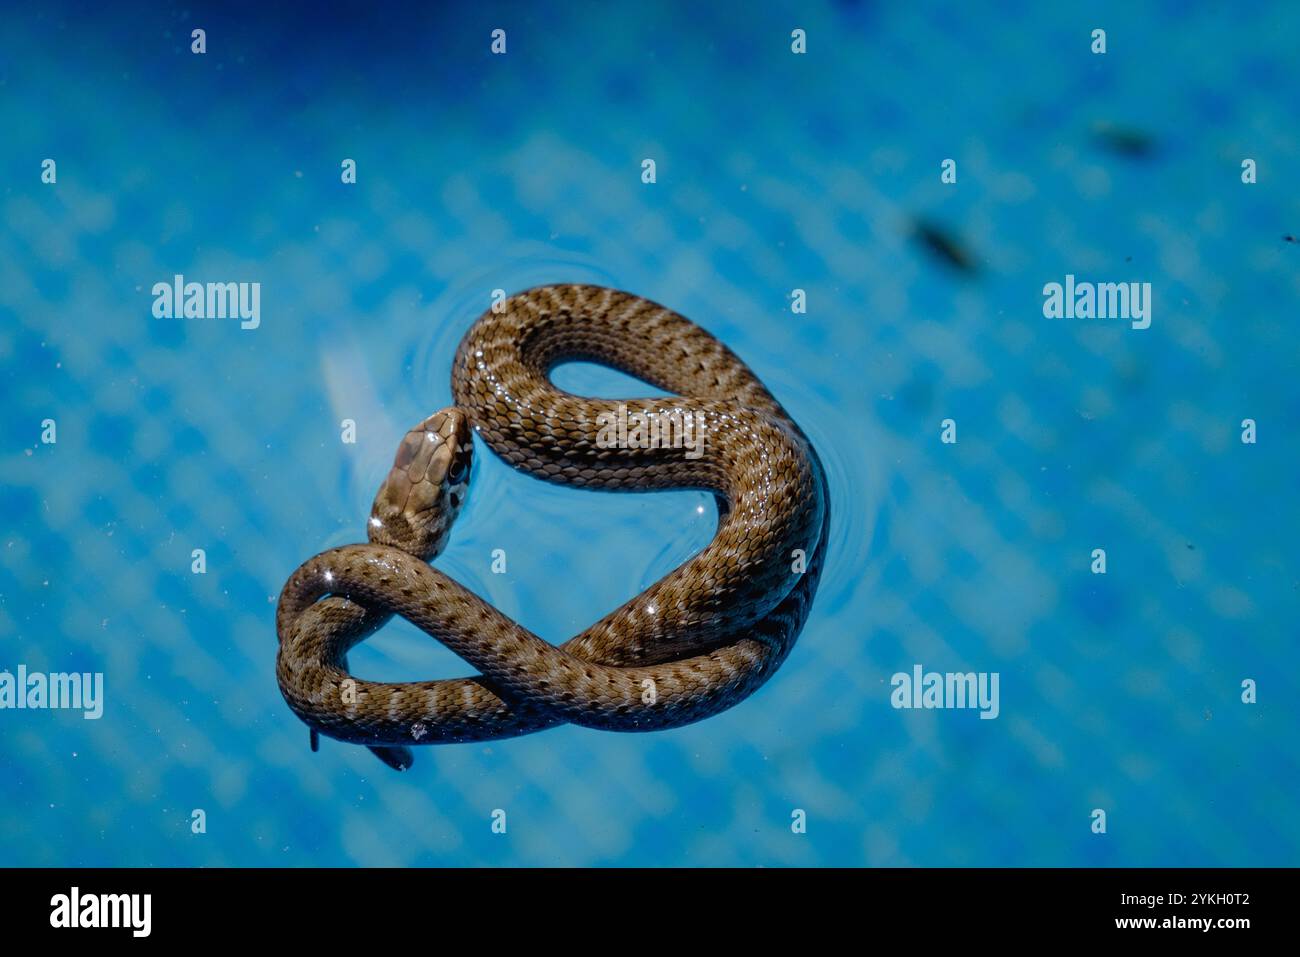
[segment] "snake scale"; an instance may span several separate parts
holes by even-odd
[[[534,732],[564,723],[616,731],[648,731],[686,725],[736,704],[765,682],[785,659],[807,617],[824,561],[830,514],[825,475],[812,444],[751,370],[725,345],[685,317],[646,299],[613,289],[584,285],[550,285],[518,293],[485,312],[466,333],[453,360],[452,387],[455,406],[436,413],[407,433],[371,510],[367,543],[334,548],[313,557],[291,574],[277,605],[277,679],[288,705],[313,733],[366,745],[393,768],[404,769],[413,761],[408,745],[490,740]],[[454,519],[466,501],[474,434],[507,463],[538,478],[578,488],[615,491],[698,489],[714,494],[720,514],[715,536],[703,550],[563,645],[548,644],[428,563],[444,548]],[[475,677],[400,683],[366,682],[349,674],[346,653],[395,615],[401,615],[455,652],[479,673]],[[620,405],[643,412],[702,415],[703,453],[692,459],[665,442],[599,441],[599,424]],[[550,371],[568,360],[600,363],[636,377],[672,396],[622,400],[579,397],[552,385]]]

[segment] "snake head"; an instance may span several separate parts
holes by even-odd
[[[466,498],[472,460],[472,433],[467,416],[459,409],[452,407],[436,412],[407,433],[398,448],[393,465],[375,497],[369,521],[368,537],[372,543],[395,546],[428,561],[443,550],[452,525]]]

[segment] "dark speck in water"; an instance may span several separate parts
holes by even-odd
[[[913,223],[913,235],[933,257],[948,267],[967,275],[973,275],[978,271],[974,258],[962,241],[946,228],[929,221],[918,219]]]
[[[1292,243],[1296,243],[1297,241],[1296,237],[1292,235],[1287,235],[1283,237],[1286,242]]]
[[[1147,159],[1156,152],[1156,141],[1148,134],[1138,129],[1122,127],[1106,124],[1101,124],[1094,128],[1094,141],[1103,148],[1117,155],[1132,159]]]

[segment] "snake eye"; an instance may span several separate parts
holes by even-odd
[[[457,459],[452,463],[447,474],[447,482],[452,485],[457,485],[462,483],[468,471],[468,464],[462,459]]]

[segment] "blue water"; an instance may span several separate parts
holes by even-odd
[[[105,714],[0,710],[0,865],[1300,865],[1296,453],[1300,243],[1300,102],[1295,4],[1007,5],[1003,11],[844,2],[826,5],[716,4],[369,5],[284,13],[154,4],[135,13],[51,2],[0,13],[0,669],[104,672]],[[708,327],[749,362],[815,441],[829,469],[835,520],[828,570],[801,641],[774,679],[744,704],[692,727],[639,736],[566,728],[506,742],[418,749],[414,769],[396,775],[363,749],[326,740],[316,755],[275,686],[274,597],[293,568],[323,548],[363,539],[369,504],[403,431],[448,401],[453,348],[492,292],[563,280],[609,284],[661,301]],[[714,514],[704,495],[610,496],[558,489],[510,471],[480,447],[468,505],[438,566],[549,641],[564,641],[708,542]],[[151,286],[178,273],[192,280],[261,282],[261,325],[153,318]],[[1152,283],[1152,325],[1042,317],[1042,286],[1065,277]],[[913,668],[1000,674],[1000,715],[890,707],[891,676]],[[465,674],[463,663],[401,621],[352,655],[362,676],[390,680]],[[577,365],[560,370],[564,387],[613,396],[646,392],[615,374]],[[492,28],[507,29],[507,55],[488,52]],[[189,52],[192,28],[207,29],[207,54]],[[1108,53],[1089,52],[1093,28],[1107,29]],[[792,28],[807,30],[808,54],[790,52]],[[340,183],[342,159],[357,160],[358,183]],[[1106,549],[1107,574],[1091,574],[1092,549]],[[957,160],[957,184],[940,182],[943,159]],[[1257,160],[1258,183],[1240,182],[1245,157]],[[793,289],[807,291],[807,315],[791,313]],[[656,159],[657,183],[641,183],[642,159]],[[1240,441],[1242,419],[1257,421],[1257,443]],[[358,423],[355,445],[340,441],[342,419]],[[40,180],[45,157],[57,159],[57,183]],[[491,832],[492,810],[507,811],[507,833]],[[919,241],[918,220],[948,239]]]

